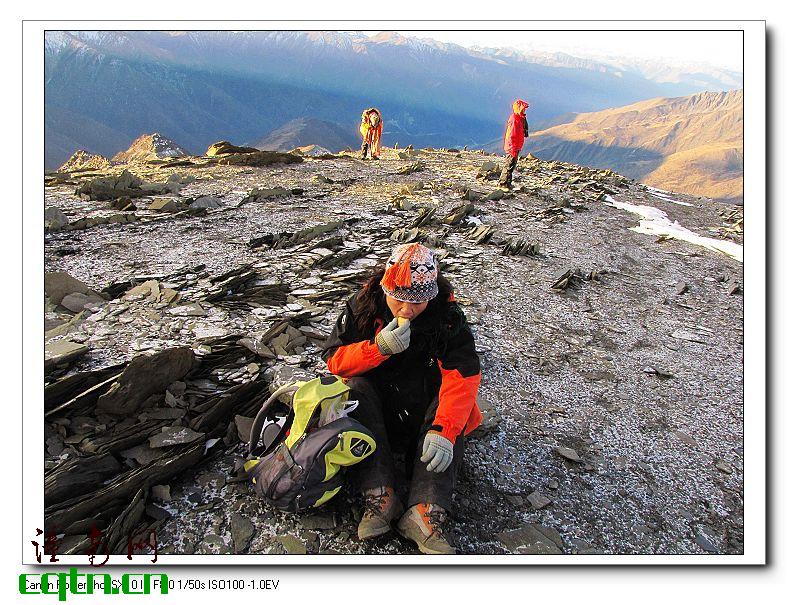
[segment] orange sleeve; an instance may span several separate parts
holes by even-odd
[[[439,360],[439,365],[442,377],[442,382],[439,393],[439,401],[433,425],[442,427],[441,434],[454,443],[458,435],[467,427],[469,432],[478,426],[476,417],[478,413],[476,401],[481,378],[480,373],[468,376],[463,376],[458,369],[446,370]]]
[[[327,360],[327,367],[332,374],[345,378],[361,375],[378,366],[390,357],[382,354],[375,342],[364,341],[339,346]]]

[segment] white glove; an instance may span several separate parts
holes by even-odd
[[[404,323],[401,327],[397,327],[398,323],[396,316],[392,321],[381,330],[377,335],[375,341],[380,351],[384,355],[390,355],[400,353],[407,349],[410,343],[410,322]]]
[[[429,431],[424,439],[421,461],[428,464],[426,471],[433,471],[437,473],[445,471],[451,463],[453,458],[453,445],[450,440],[435,432]]]

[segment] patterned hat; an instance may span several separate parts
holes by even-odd
[[[438,294],[437,278],[438,274],[438,263],[432,251],[421,244],[415,243],[397,246],[387,262],[386,269],[381,284],[384,293],[402,302],[421,303],[429,301]]]

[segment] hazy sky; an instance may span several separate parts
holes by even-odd
[[[668,60],[672,62],[699,62],[742,71],[743,34],[739,31],[606,31],[602,32],[566,31],[524,31],[520,32],[450,31],[401,31],[401,35],[435,39],[440,41],[456,43],[465,46],[511,47],[522,50],[562,51],[567,53],[586,57],[595,56],[612,56]]]

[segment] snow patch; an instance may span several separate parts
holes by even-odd
[[[646,186],[650,194],[663,200],[679,205],[687,206],[691,207],[695,207],[693,204],[686,202],[675,200],[668,196],[668,192],[662,190],[654,187]]]
[[[331,155],[332,152],[326,148],[322,147],[318,145],[308,145],[306,146],[298,147],[304,156],[311,157],[317,157],[323,155]]]
[[[467,222],[475,227],[479,226],[483,224],[482,220],[478,217],[474,216],[469,216],[465,218]]]
[[[743,246],[729,241],[700,236],[694,232],[682,226],[676,221],[671,221],[664,211],[650,206],[638,205],[618,201],[606,194],[605,199],[608,205],[636,214],[641,217],[640,226],[631,228],[634,232],[653,235],[665,235],[726,254],[743,263]]]

